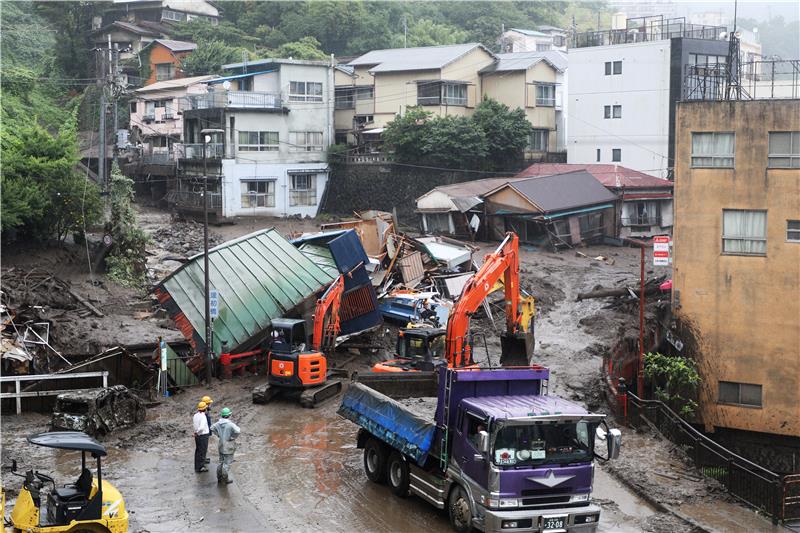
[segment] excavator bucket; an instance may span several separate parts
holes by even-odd
[[[532,359],[534,348],[534,333],[531,327],[527,332],[509,333],[501,333],[501,366],[530,366]]]

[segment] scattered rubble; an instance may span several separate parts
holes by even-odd
[[[158,247],[168,252],[177,256],[182,260],[203,252],[204,248],[204,228],[203,224],[195,221],[188,220],[186,221],[174,221],[167,227],[162,227],[155,230],[151,233],[151,239],[157,243]],[[223,242],[217,236],[209,231],[209,247],[214,247]]]

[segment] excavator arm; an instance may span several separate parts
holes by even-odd
[[[321,297],[317,300],[313,317],[313,327],[312,348],[313,350],[325,352],[331,350],[335,347],[335,341],[341,329],[339,312],[344,291],[344,275],[339,275],[339,277],[332,283]]]
[[[516,364],[526,364],[532,354],[533,340],[533,330],[523,320],[531,321],[532,305],[530,299],[525,299],[525,312],[520,311],[519,260],[518,236],[512,232],[508,232],[504,240],[494,252],[486,256],[483,264],[476,274],[467,282],[448,319],[446,342],[446,355],[449,367],[460,367],[473,365],[471,345],[468,338],[470,319],[491,291],[497,280],[503,279],[505,299],[506,331],[501,340],[503,351],[501,362],[506,359]]]

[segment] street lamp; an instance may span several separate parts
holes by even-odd
[[[207,144],[211,141],[211,134],[224,134],[224,130],[220,129],[202,129],[200,133],[203,137],[203,191],[204,213],[204,287],[205,309],[205,351],[206,373],[207,384],[211,384],[212,373],[213,353],[211,323],[210,296],[209,255],[208,222],[208,211],[209,207],[208,196],[207,148]]]

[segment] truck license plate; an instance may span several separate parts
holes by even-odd
[[[566,530],[566,522],[567,516],[543,516],[542,529],[546,531]]]

